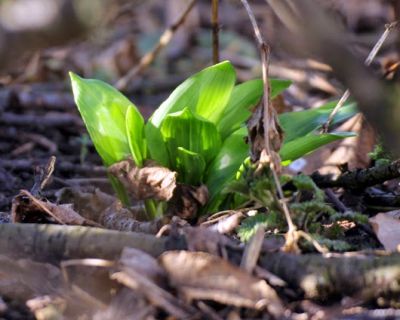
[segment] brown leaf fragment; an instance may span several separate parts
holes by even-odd
[[[75,187],[71,188],[61,188],[56,194],[57,198],[57,203],[73,203],[75,210],[81,214],[84,217],[88,219],[98,221],[100,213],[112,205],[117,199],[117,198],[101,191],[97,188],[93,190],[88,190],[84,188]]]
[[[131,210],[124,207],[121,202],[117,200],[110,206],[103,211],[100,215],[99,219],[99,223],[108,229],[123,231],[129,231],[147,233],[152,234],[156,234],[162,226],[168,222],[168,218],[162,218],[149,221],[140,221],[136,218],[137,214]]]
[[[263,280],[257,279],[240,268],[218,257],[202,252],[174,251],[169,251],[161,255],[159,260],[169,276],[170,282],[187,300],[210,300],[229,305],[258,309],[268,308],[266,309],[275,316],[282,315],[283,309],[282,303],[273,289]]]
[[[93,315],[93,320],[133,320],[131,319],[140,320],[148,320],[155,319],[155,308],[147,303],[145,299],[141,295],[136,293],[133,291],[126,288],[121,288],[113,298],[111,302],[105,310],[99,310]],[[149,316],[154,315],[151,317]]]
[[[262,150],[264,150],[266,145],[265,139],[264,124],[264,115],[265,109],[263,104],[260,104],[253,113],[248,123],[249,137],[249,141],[251,153],[250,153],[252,161],[256,161],[260,158]],[[268,135],[270,142],[271,152],[279,152],[283,139],[283,131],[278,122],[275,110],[272,108],[268,108],[269,112],[269,130]]]
[[[202,185],[198,187],[190,186],[191,185],[178,184],[175,190],[168,209],[169,213],[173,216],[177,216],[183,219],[191,219],[196,217],[199,209],[207,203],[208,199],[208,190],[206,186]]]
[[[121,271],[112,274],[111,278],[131,289],[137,294],[144,296],[152,305],[162,309],[171,315],[179,319],[189,318],[189,316],[195,314],[195,310],[191,307],[186,305],[166,290],[160,287],[149,278],[133,267],[126,265],[127,266],[122,266]]]
[[[56,222],[60,224],[77,225],[81,225],[101,227],[98,223],[84,218],[81,216],[73,209],[71,204],[64,204],[58,205],[38,199],[26,190],[21,190],[20,194],[13,199],[12,208],[12,222],[16,223],[19,222],[39,222],[43,221],[48,222]]]
[[[369,221],[377,237],[386,250],[391,251],[399,251],[400,239],[400,220],[395,217],[399,210],[396,210],[391,212],[385,213],[380,213],[369,219]]]
[[[204,227],[185,227],[183,230],[187,245],[189,251],[201,251],[209,253],[214,255],[221,256],[227,256],[226,249],[227,245],[232,248],[238,247],[231,238],[217,232]]]
[[[166,201],[170,200],[176,187],[176,172],[170,171],[168,168],[162,167],[153,162],[148,161],[143,168],[137,168],[132,159],[121,161],[109,167],[108,172],[119,179],[136,200],[152,199]]]
[[[161,267],[156,259],[150,255],[138,249],[127,247],[123,249],[119,263],[125,267],[133,269],[144,277],[146,277],[159,285],[164,287],[166,284],[166,274],[163,268]]]

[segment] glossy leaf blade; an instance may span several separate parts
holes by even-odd
[[[221,117],[229,100],[236,81],[236,73],[231,63],[227,61],[225,61],[213,66],[213,72],[204,72],[201,77],[201,87],[199,92],[199,96],[195,110],[196,114],[197,114],[214,123],[217,124]]]
[[[144,161],[147,156],[147,150],[146,141],[144,137],[144,123],[143,118],[138,110],[135,108],[128,107],[126,114],[126,133],[132,157],[137,166],[142,166]]]
[[[74,97],[76,104],[96,149],[106,165],[108,166],[118,161],[122,160],[130,154],[130,149],[128,139],[126,135],[126,128],[125,119],[128,108],[133,108],[138,129],[143,128],[144,121],[134,105],[123,95],[117,90],[111,86],[99,80],[88,79],[84,79],[71,72],[70,75]]]
[[[206,118],[211,114],[213,118],[220,115],[228,100],[235,81],[235,73],[230,63],[226,61],[207,68],[192,76],[186,80],[174,90],[172,94],[168,97],[153,114],[146,125],[145,131],[151,158],[163,165],[168,165],[167,156],[167,151],[164,145],[160,131],[160,127],[163,121],[168,114],[180,111],[187,107]],[[207,101],[215,98],[212,104],[206,105]],[[222,85],[215,82],[222,80]],[[220,91],[214,90],[217,85]],[[213,110],[214,106],[217,109]]]
[[[270,81],[271,95],[271,99],[273,99],[275,98],[285,90],[292,84],[292,81],[288,80],[276,79],[271,79]]]
[[[223,139],[225,139],[230,134],[240,128],[244,122],[248,120],[251,115],[250,109],[257,105],[263,95],[263,81],[260,79],[254,79],[235,86],[233,90],[230,98],[220,120],[217,124],[218,129]],[[274,98],[290,86],[291,81],[276,79],[270,79],[271,94],[271,98]]]
[[[321,107],[313,109],[309,109],[304,111],[283,113],[284,114],[279,115],[279,121],[285,133],[284,138],[284,142],[289,142],[297,138],[302,137],[319,128],[326,122],[330,114],[336,105],[336,101],[327,104]],[[342,107],[335,117],[333,123],[338,123],[350,118],[358,112],[355,103],[348,103]]]
[[[357,135],[352,132],[342,132],[338,133],[334,133],[320,134],[318,135],[313,133],[296,139],[286,143],[284,143],[280,151],[281,160],[284,162],[287,161],[292,161],[297,159],[317,149],[322,146],[330,143],[337,140],[349,137],[353,137]]]
[[[196,186],[200,185],[203,181],[203,177],[205,172],[206,164],[203,156],[197,153],[188,150],[178,146],[177,155],[177,168],[178,176],[179,180],[186,184]]]
[[[240,128],[243,124],[251,115],[250,108],[254,107],[260,100],[263,94],[263,81],[258,79],[245,82],[234,87],[230,98],[220,120],[217,125],[219,131],[223,139],[233,132]]]
[[[184,110],[168,115],[165,119],[161,127],[161,133],[167,148],[170,160],[170,161],[176,169],[176,163],[178,148],[181,147],[192,152],[197,153],[203,156],[206,163],[209,163],[217,154],[221,145],[221,139],[216,127],[213,123],[195,116],[187,107]]]
[[[244,139],[247,134],[247,128],[241,128],[236,131],[227,138],[220,149],[218,154],[210,165],[207,174],[205,182],[208,188],[211,199],[219,193],[223,189],[227,182],[231,181],[244,160],[248,157],[249,153],[248,145],[246,144]]]

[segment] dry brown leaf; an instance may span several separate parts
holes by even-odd
[[[391,251],[398,251],[400,243],[400,220],[394,217],[398,214],[399,210],[396,210],[391,212],[385,213],[380,213],[369,219],[369,221],[377,237],[386,250]]]
[[[148,254],[140,250],[133,248],[129,248],[127,247],[123,249],[119,263],[126,267],[133,269],[140,274],[145,277],[146,277],[161,286],[165,286],[166,282],[166,274],[164,270],[160,266],[158,262],[155,258]]]
[[[103,192],[98,189],[88,190],[83,188],[76,187],[72,188],[63,188],[56,192],[57,199],[57,203],[74,203],[74,208],[79,214],[88,219],[97,221],[99,218],[100,212],[102,212],[113,204],[118,199],[113,196]]]
[[[199,209],[207,203],[208,199],[208,188],[204,185],[197,187],[182,184],[178,184],[175,190],[168,209],[169,213],[173,216],[178,216],[183,219],[191,219],[196,217]]]
[[[156,234],[164,224],[169,222],[166,216],[160,219],[149,221],[147,216],[143,206],[139,205],[134,207],[129,208],[124,207],[118,199],[97,189],[89,191],[78,188],[63,188],[58,193],[58,202],[62,202],[73,203],[76,211],[84,217],[90,219],[99,223],[103,226],[108,229],[123,231],[130,231]]]
[[[263,105],[264,104],[260,104],[253,113],[248,123],[249,137],[249,141],[251,153],[251,159],[255,161],[259,160],[261,155],[262,150],[264,150],[266,146],[264,130],[264,115],[265,109]],[[271,152],[275,153],[279,152],[283,139],[283,133],[282,129],[277,121],[276,111],[272,108],[268,108],[270,115],[269,114],[270,121],[269,122],[270,131],[268,134],[270,141]],[[275,162],[275,159],[271,159],[271,161]],[[268,155],[271,157],[274,155]],[[275,166],[278,168],[280,166]]]
[[[97,227],[101,227],[101,225],[93,221],[84,218],[75,211],[73,209],[71,204],[65,204],[57,205],[50,202],[43,201],[36,198],[29,192],[26,190],[21,190],[20,194],[13,199],[12,208],[12,222],[37,222],[49,220],[51,217],[56,222],[60,224],[93,226]]]
[[[131,192],[133,197],[138,200],[152,199],[166,201],[170,200],[176,187],[176,172],[172,172],[168,168],[162,167],[152,162],[146,162],[146,165],[142,168],[137,168],[131,158],[114,164],[108,168],[109,173],[118,178],[127,189]]]
[[[156,234],[162,226],[169,222],[169,218],[165,217],[148,221],[139,221],[136,217],[138,216],[137,212],[133,212],[132,210],[126,208],[122,205],[120,201],[115,201],[113,204],[100,213],[99,219],[99,223],[108,229],[123,231],[129,231],[147,233],[152,234]],[[143,209],[138,209],[141,210],[140,215],[144,216]]]
[[[170,283],[188,300],[210,300],[225,304],[241,307],[253,308],[258,309],[267,308],[270,313],[276,316],[282,315],[283,307],[279,298],[273,289],[263,280],[257,279],[243,270],[218,257],[202,252],[174,251],[169,251],[160,256],[159,261],[166,271],[170,279]]]
[[[183,233],[186,239],[187,246],[189,251],[201,251],[209,253],[214,255],[221,256],[227,256],[225,247],[229,246],[231,247],[235,247],[234,241],[230,238],[224,235],[204,227],[186,227],[183,229]]]

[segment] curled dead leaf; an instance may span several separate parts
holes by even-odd
[[[131,159],[126,160],[114,164],[108,168],[108,172],[119,179],[125,187],[132,195],[137,200],[154,199],[156,200],[167,201],[171,199],[176,186],[176,173],[164,167],[162,167],[151,161],[147,161],[144,167],[142,168],[137,167]]]
[[[276,293],[266,282],[251,275],[242,269],[229,263],[229,262],[218,257],[202,252],[174,251],[169,251],[161,255],[159,259],[160,263],[166,271],[169,277],[171,284],[188,300],[210,300],[229,305],[258,309],[267,308],[268,311],[275,316],[282,315],[283,309],[282,303]]]
[[[47,201],[43,201],[35,197],[29,192],[26,190],[21,190],[20,194],[13,199],[12,208],[12,222],[23,222],[27,223],[32,222],[38,223],[39,222],[55,222],[60,224],[75,225],[84,225],[88,226],[101,227],[101,225],[93,221],[83,217],[76,212],[71,204],[64,204],[58,205]]]
[[[379,213],[373,217],[369,219],[369,221],[377,237],[386,250],[391,251],[398,251],[400,247],[400,221],[397,217],[399,210],[389,212],[385,213]]]
[[[178,184],[176,188],[173,196],[170,203],[169,208],[169,213],[174,216],[178,216],[183,219],[190,219],[195,218],[197,214],[199,209],[207,203],[208,199],[208,190],[206,186],[202,185],[198,187],[187,185],[182,184]]]

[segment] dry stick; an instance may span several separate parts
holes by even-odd
[[[268,156],[272,159],[274,159],[272,155],[269,136],[270,128],[270,110],[271,106],[270,99],[270,91],[268,77],[269,56],[270,49],[264,40],[253,13],[247,1],[248,0],[241,0],[242,3],[246,10],[252,25],[256,39],[260,47],[262,63],[262,74],[264,86],[264,98],[263,96],[264,109],[263,121],[264,127],[264,134],[265,150]],[[270,166],[274,181],[278,194],[283,213],[284,213],[286,221],[288,225],[288,234],[293,234],[296,228],[291,218],[288,206],[284,199],[283,191],[279,179],[278,175],[273,165],[270,164]]]
[[[158,42],[151,51],[144,55],[137,66],[129,71],[126,75],[121,78],[115,83],[115,87],[120,90],[125,90],[128,84],[133,78],[139,74],[152,63],[163,48],[168,45],[174,35],[178,29],[185,21],[188,15],[194,6],[197,0],[192,0],[186,8],[178,19],[168,28],[164,32],[161,36]]]
[[[399,21],[396,21],[389,24],[385,25],[385,30],[365,60],[365,65],[369,67],[389,35],[391,30],[396,27],[399,23]],[[323,125],[322,130],[323,133],[327,133],[332,122],[334,117],[343,106],[350,96],[350,91],[347,89],[329,116],[329,117],[325,124]]]
[[[217,64],[219,61],[219,35],[218,37],[219,29],[218,15],[219,5],[219,0],[212,0],[212,35],[213,55],[213,64]]]

